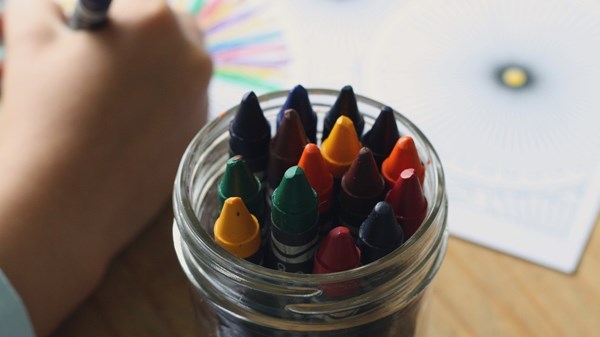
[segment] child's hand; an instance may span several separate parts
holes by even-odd
[[[109,260],[148,223],[169,197],[178,162],[187,144],[204,123],[207,112],[207,87],[211,71],[211,63],[201,44],[200,35],[192,23],[174,15],[163,0],[114,0],[108,25],[97,31],[71,31],[59,8],[48,0],[13,0],[7,5],[4,30],[7,55],[4,67],[2,107],[0,114],[0,264],[24,299],[39,335],[46,335],[98,282]]]

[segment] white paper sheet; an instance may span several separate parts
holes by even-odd
[[[309,86],[338,88],[351,83],[357,92],[389,104],[409,117],[424,131],[440,154],[445,168],[450,204],[449,223],[451,234],[567,273],[575,270],[595,222],[600,204],[600,138],[597,131],[600,120],[600,3],[561,0],[449,1],[436,0],[390,1],[345,0],[331,1],[277,1],[294,60],[291,65],[294,82]],[[519,64],[531,72],[532,84],[518,91],[503,87],[496,75],[498,68],[508,64]]]

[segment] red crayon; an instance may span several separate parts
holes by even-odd
[[[424,182],[425,172],[425,168],[421,162],[413,139],[409,136],[402,136],[397,141],[390,155],[382,162],[381,172],[387,183],[390,188],[392,187],[402,171],[408,168],[413,168],[422,185]]]
[[[393,207],[398,223],[402,226],[405,236],[405,241],[409,238],[416,232],[426,216],[428,203],[425,197],[419,180],[414,169],[410,168],[402,171],[398,179],[391,190],[387,194],[385,200]]]
[[[313,274],[320,274],[331,273],[344,271],[359,267],[361,264],[361,253],[359,249],[355,244],[349,229],[343,226],[339,226],[332,229],[322,242],[314,258]],[[330,296],[343,296],[351,293],[355,290],[356,284],[353,282],[350,283],[330,284],[324,284],[322,287],[325,293]]]

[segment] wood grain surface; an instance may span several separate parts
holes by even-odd
[[[498,337],[515,336],[557,336],[600,337],[600,230],[595,230],[577,272],[572,275],[567,275],[502,254],[474,244],[451,238],[446,258],[434,284],[429,311],[431,317],[427,337],[449,336],[467,337],[472,336]],[[53,337],[155,337],[190,336],[207,337],[206,333],[195,330],[194,318],[187,281],[176,260],[171,237],[172,213],[167,206],[146,232],[116,259],[99,289],[66,320]]]

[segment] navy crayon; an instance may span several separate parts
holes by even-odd
[[[230,137],[229,144],[229,156],[241,155],[244,159],[250,169],[261,181],[265,179],[269,156],[269,147],[271,140],[271,127],[269,123],[266,119],[259,103],[257,96],[252,91],[245,94],[242,99],[237,112],[229,127],[229,133]]]
[[[402,228],[398,223],[395,216],[394,211],[388,203],[382,201],[377,203],[367,218],[363,222],[360,227],[358,235],[357,244],[361,251],[361,258],[362,264],[368,264],[385,256],[400,246],[404,241],[404,236]]]
[[[379,170],[383,162],[390,154],[400,136],[392,108],[386,106],[381,111],[370,130],[365,133],[362,138],[362,144],[367,147],[372,151]]]
[[[298,114],[300,118],[307,137],[311,143],[316,143],[317,122],[318,120],[317,116],[311,105],[307,91],[303,86],[297,84],[290,92],[277,117],[277,127],[278,129],[284,116],[285,111],[289,109],[295,110]]]
[[[108,10],[112,0],[79,0],[76,6],[73,14],[69,21],[69,26],[74,29],[97,29],[102,27],[106,24],[108,17]]]
[[[362,136],[364,125],[364,118],[359,112],[356,98],[353,90],[351,86],[347,85],[341,89],[340,93],[331,109],[327,112],[324,118],[324,123],[323,127],[322,140],[323,142],[328,137],[338,118],[343,115],[349,118],[353,122],[356,133],[359,138]]]

